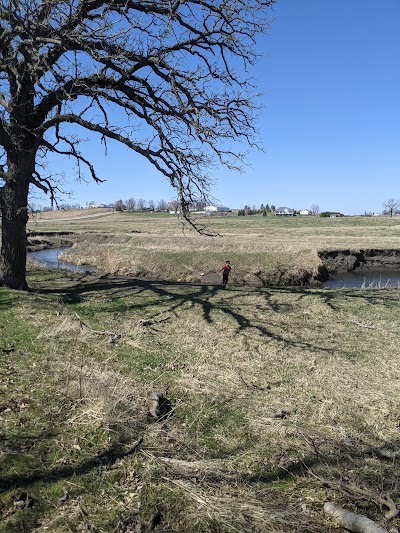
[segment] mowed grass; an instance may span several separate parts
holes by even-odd
[[[87,275],[30,268],[28,293],[0,289],[1,425],[0,488],[0,532],[57,532],[68,531],[125,532],[171,531],[182,532],[333,532],[339,529],[322,513],[323,503],[329,500],[372,518],[388,528],[400,526],[397,516],[386,523],[384,516],[391,502],[400,504],[398,453],[400,449],[399,409],[400,387],[399,318],[400,293],[397,289],[333,290],[294,288],[263,288],[233,285],[224,291],[218,285],[161,280],[143,280],[115,277],[109,274]],[[162,391],[171,402],[172,412],[164,419],[154,420],[147,417],[146,397],[150,391]],[[123,228],[127,219],[145,224],[142,218],[124,215],[105,231],[124,242]],[[142,245],[144,249],[158,238],[157,225],[149,227]],[[366,452],[370,446],[394,453],[388,458]],[[290,220],[286,227],[291,235],[305,228]],[[390,230],[387,225],[372,225],[375,236]],[[229,229],[238,233],[244,227],[234,219]],[[214,250],[214,260],[225,258],[228,246],[221,254]],[[176,231],[176,239],[198,239]],[[252,224],[271,228],[261,217]],[[276,226],[274,234],[280,233],[285,221]],[[217,242],[237,242],[230,236]],[[103,224],[113,224],[111,214]],[[250,239],[261,239],[248,232]]]
[[[74,231],[76,244],[64,257],[68,260],[80,264],[87,263],[95,265],[105,272],[156,279],[188,281],[215,281],[215,276],[225,260],[230,259],[232,266],[232,280],[236,283],[267,285],[302,284],[317,274],[321,262],[318,256],[319,251],[333,250],[388,249],[400,247],[400,217],[350,217],[331,219],[312,217],[297,217],[293,218],[252,216],[243,217],[194,215],[197,222],[205,226],[215,237],[202,236],[180,224],[177,216],[161,213],[92,213],[93,210],[80,210],[69,215],[65,212],[63,219],[34,219],[28,224],[31,231]]]

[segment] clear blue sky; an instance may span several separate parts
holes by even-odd
[[[302,209],[318,203],[321,210],[341,211],[345,214],[360,214],[366,211],[382,212],[384,199],[400,197],[400,0],[278,0],[272,15],[274,19],[267,35],[260,40],[258,49],[263,55],[253,73],[256,82],[263,94],[259,128],[264,152],[252,151],[249,158],[252,165],[241,174],[218,168],[212,172],[218,183],[213,193],[221,204],[234,208],[265,203]],[[103,158],[101,146],[91,142],[86,154],[90,156],[107,182],[100,185],[71,183],[69,188],[74,191],[74,201],[84,205],[88,201],[107,203],[132,196],[149,200],[171,199],[175,194],[159,173],[140,157],[121,147],[109,145],[107,158]],[[63,168],[67,175],[74,175],[65,162]]]

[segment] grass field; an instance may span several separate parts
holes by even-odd
[[[400,382],[399,321],[400,292],[396,289],[336,290],[261,287],[232,284],[227,291],[216,285],[167,279],[135,279],[107,274],[87,275],[29,267],[29,293],[0,289],[1,424],[0,495],[1,532],[153,532],[344,532],[321,510],[327,500],[373,519],[387,529],[400,527],[395,511],[400,504],[399,471],[400,432],[399,415]],[[287,258],[295,268],[319,249],[399,247],[400,224],[386,219],[291,220],[226,218],[211,221],[220,236],[208,242],[207,238],[181,232],[174,218],[124,214],[86,219],[34,222],[30,229],[75,230],[81,243],[120,254],[125,262],[145,251],[159,258],[176,254],[191,268],[209,264],[209,271],[220,268],[221,261],[230,257],[235,270],[252,258]],[[162,391],[172,409],[161,419],[148,417],[147,394]]]

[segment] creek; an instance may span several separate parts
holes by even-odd
[[[96,272],[96,267],[89,265],[77,265],[60,260],[59,257],[63,252],[69,249],[69,247],[62,248],[44,249],[39,251],[29,252],[27,255],[28,258],[38,262],[45,265],[50,268],[59,269],[66,269],[71,270],[77,272]]]
[[[376,270],[366,270],[360,269],[354,271],[338,273],[326,281],[321,283],[320,287],[329,289],[336,288],[376,288],[389,287],[400,288],[400,270],[387,270],[382,269]]]

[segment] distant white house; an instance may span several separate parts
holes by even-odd
[[[89,203],[87,207],[90,209],[95,208],[101,208],[108,207],[104,204],[94,203]]]
[[[311,210],[305,209],[302,210],[300,210],[299,213],[301,216],[311,216],[312,214]]]
[[[278,207],[280,208],[276,209],[275,214],[277,216],[295,216],[296,212],[292,209],[287,207]]]
[[[231,210],[229,207],[223,206],[219,206],[209,205],[204,208],[204,211],[207,213],[227,212],[231,212]]]

